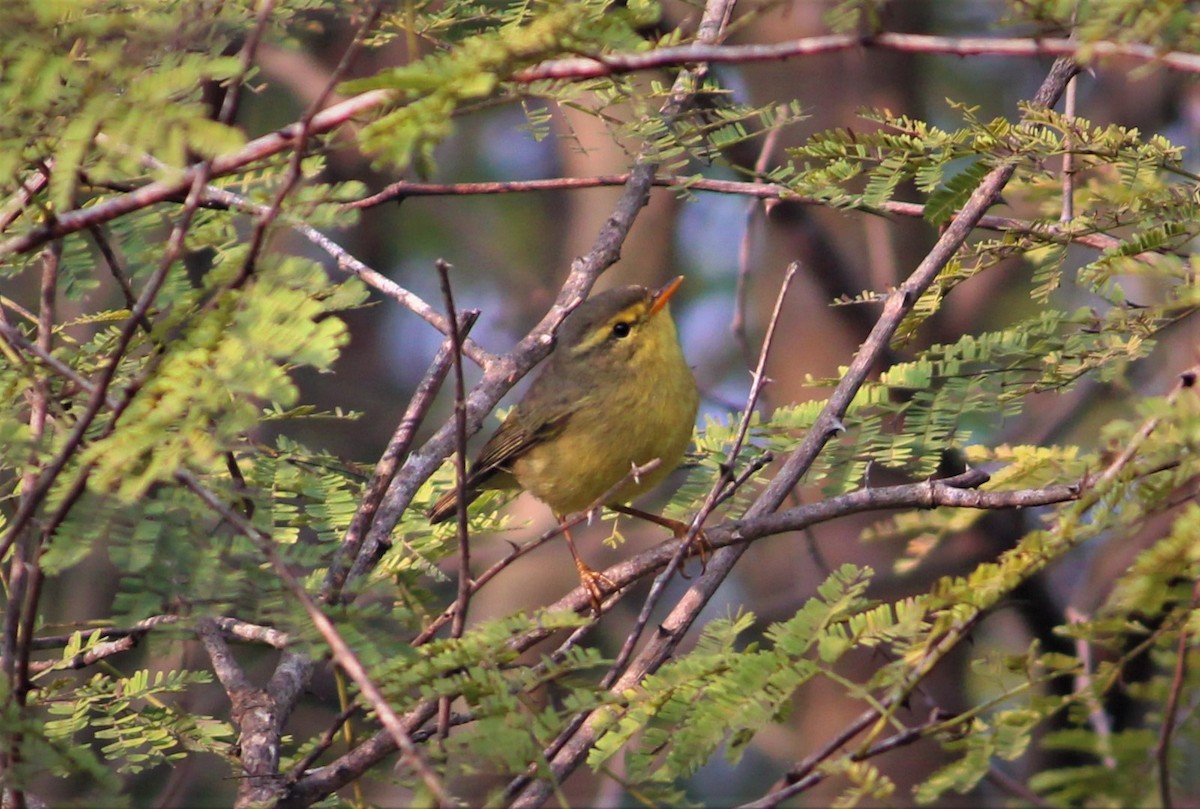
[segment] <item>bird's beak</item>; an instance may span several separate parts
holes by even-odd
[[[654,293],[650,314],[655,315],[667,305],[668,301],[682,285],[684,278],[682,275],[676,277]]]

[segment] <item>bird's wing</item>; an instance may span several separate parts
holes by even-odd
[[[472,466],[468,478],[468,486],[477,487],[498,471],[511,471],[511,464],[531,447],[551,439],[560,433],[570,418],[570,412],[559,415],[554,419],[531,424],[519,411],[514,410],[485,444]]]

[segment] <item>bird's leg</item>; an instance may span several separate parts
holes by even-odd
[[[580,578],[581,584],[588,593],[591,603],[593,614],[597,616],[601,615],[601,610],[605,587],[616,591],[616,585],[609,578],[594,570],[583,561],[576,548],[569,529],[564,527],[563,533],[573,558]],[[560,523],[564,522],[560,516]]]
[[[614,504],[609,506],[613,510],[626,515],[642,519],[666,528],[672,532],[676,539],[683,541],[687,538],[690,526],[686,523],[649,512],[631,506]],[[706,568],[707,560],[712,549],[702,529],[697,532],[694,540],[702,568],[702,573]]]

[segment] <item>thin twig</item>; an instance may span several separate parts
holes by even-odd
[[[477,592],[492,579],[509,567],[518,559],[561,535],[565,525],[569,528],[586,519],[586,512],[581,512],[573,519],[565,523],[557,523],[545,531],[537,538],[519,546],[514,546],[513,550],[482,573],[472,579],[470,586],[472,595]],[[437,618],[432,621],[409,643],[413,646],[418,646],[427,642],[443,626],[454,617],[457,605],[457,601],[447,607]],[[622,485],[628,482],[629,478],[622,478]]]
[[[356,557],[380,503],[403,461],[407,458],[418,429],[432,406],[437,392],[450,368],[454,357],[452,338],[447,337],[414,392],[407,407],[363,491],[357,508],[323,584],[322,599],[331,603],[343,582],[351,564]],[[478,319],[479,310],[465,310],[460,314],[458,328],[460,345]]]
[[[0,233],[6,230],[24,211],[31,200],[47,186],[50,176],[50,164],[48,162],[34,169],[32,173],[23,180],[16,193],[5,202],[0,208]]]
[[[1068,127],[1064,134],[1062,165],[1062,173],[1061,210],[1060,221],[1065,224],[1069,224],[1074,218],[1074,205],[1073,201],[1075,177],[1075,170],[1072,133]],[[1073,122],[1075,118],[1077,80],[1073,77],[1066,88],[1064,103],[1064,116],[1069,122]]]
[[[131,633],[113,640],[96,644],[85,651],[80,652],[65,660],[47,660],[29,664],[29,671],[36,675],[41,675],[51,671],[70,670],[77,670],[86,668],[115,655],[128,651],[136,647],[145,633]]]
[[[402,305],[445,334],[449,334],[449,326],[442,316],[419,296],[364,263],[339,244],[301,219],[283,216],[283,223],[333,258],[337,269],[355,276],[368,286]],[[270,210],[268,205],[254,202],[225,188],[209,184],[204,193],[203,202],[206,207],[238,210],[255,217],[262,217]],[[464,354],[481,367],[486,368],[495,358],[472,340],[465,340]],[[161,171],[170,167],[148,155],[143,159],[147,165]],[[174,200],[178,195],[173,193],[167,200]]]
[[[1084,637],[1077,637],[1075,641],[1076,656],[1080,663],[1079,672],[1075,677],[1073,687],[1075,692],[1081,695],[1088,708],[1088,720],[1097,736],[1097,746],[1101,753],[1101,762],[1106,769],[1115,770],[1118,763],[1113,753],[1112,738],[1113,730],[1109,715],[1093,690],[1093,661],[1090,642]],[[1070,624],[1079,624],[1086,620],[1086,616],[1070,605],[1065,609],[1065,616]]]
[[[798,269],[798,264],[793,262],[785,272],[767,328],[755,367],[751,373],[752,382],[745,405],[741,410],[738,429],[721,465],[722,473],[714,482],[690,526],[686,537],[680,544],[679,550],[668,566],[654,581],[635,623],[614,662],[600,684],[601,688],[610,688],[623,671],[669,582],[682,563],[690,545],[702,530],[703,525],[722,498],[722,493],[734,482],[733,473],[748,433],[759,397],[767,381],[765,367],[774,339],[787,293]]]
[[[338,713],[315,746],[302,758],[298,761],[285,778],[285,782],[289,784],[293,783],[300,778],[335,741],[338,733],[348,720],[364,709],[357,703],[353,703]]]
[[[455,456],[455,486],[457,497],[456,526],[459,549],[457,588],[454,615],[451,627],[451,638],[460,638],[463,633],[472,590],[470,563],[470,540],[467,515],[468,498],[467,485],[467,422],[465,398],[466,394],[462,363],[462,339],[455,328],[450,334],[454,375],[454,420],[457,446]],[[457,323],[456,309],[449,277],[450,264],[439,258],[435,263],[438,274],[448,321]],[[450,698],[444,696],[439,702],[438,735],[442,740],[448,735],[450,724]]]
[[[1161,416],[1152,416],[1145,420],[1134,435],[1126,441],[1122,451],[1095,481],[1095,485],[1099,488],[1108,487],[1124,469],[1136,455],[1142,445],[1157,428],[1161,422]],[[1200,377],[1200,365],[1179,374],[1177,383],[1166,398],[1167,404],[1171,406],[1184,390],[1194,390]]]
[[[927,720],[921,724],[901,731],[865,749],[852,753],[849,757],[852,762],[861,762],[898,748],[907,746],[942,728],[949,721],[953,721],[953,717],[948,717],[941,711],[935,710]],[[737,809],[773,809],[781,802],[795,796],[823,781],[830,775],[826,771],[812,772],[813,767],[808,767],[805,776],[794,781],[789,781],[786,786],[770,792],[759,800],[740,805]],[[842,742],[835,747],[823,748],[821,757],[811,756],[806,761],[821,761],[852,738],[843,733],[837,738]],[[872,712],[867,711],[852,726],[860,731],[865,727],[861,723]]]
[[[218,121],[227,126],[232,124],[236,115],[241,92],[245,81],[253,66],[256,53],[269,24],[275,0],[260,0],[256,14],[255,24],[244,41],[239,53],[239,66],[235,76],[229,84],[217,117]]]
[[[54,329],[57,323],[56,306],[63,242],[59,240],[47,246],[42,253],[42,270],[40,284],[38,318],[36,337],[36,345],[43,355],[52,355]],[[44,380],[39,379],[35,382],[33,399],[31,406],[30,426],[34,444],[41,440],[44,431],[50,391]],[[36,468],[37,464],[33,462],[30,467]]]
[[[458,638],[462,636],[471,594],[470,550],[467,511],[468,498],[467,483],[467,441],[466,394],[462,363],[462,341],[458,330],[452,330],[451,337],[452,365],[454,373],[454,415],[457,446],[455,456],[455,484],[458,506],[456,517],[456,524],[459,546],[459,562],[456,606],[451,628],[451,637]],[[456,308],[449,277],[450,265],[439,258],[436,264],[448,319],[452,324],[457,322]]]
[[[577,178],[444,184],[403,181],[394,183],[376,195],[345,204],[349,207],[366,207],[409,196],[479,195],[598,188],[623,185],[629,178],[628,173]],[[659,175],[652,180],[653,186],[750,197],[763,200],[776,200],[805,205],[828,205],[827,199],[797,194],[786,186],[774,183],[751,182],[670,175]],[[1074,225],[1037,222],[988,214],[979,218],[976,226],[983,229],[1012,232],[1039,237],[1060,243],[1078,244],[1100,250],[1108,250],[1121,244],[1117,238]],[[889,199],[864,210],[910,218],[922,218],[925,214],[925,205]],[[1155,254],[1145,252],[1141,257]]]
[[[1162,52],[1153,46],[1104,41],[1083,43],[1071,38],[1046,38],[958,37],[885,32],[871,35],[831,35],[810,37],[764,45],[723,45],[699,43],[655,49],[641,53],[609,54],[595,58],[571,58],[547,61],[518,73],[514,79],[525,82],[553,79],[587,79],[703,62],[714,64],[747,64],[776,61],[862,48],[873,48],[911,53],[940,54],[959,56],[1060,57],[1074,60],[1082,55],[1094,60],[1119,56],[1162,65],[1170,69],[1200,74],[1200,55],[1184,52]]]
[[[747,295],[753,242],[758,223],[764,222],[771,203],[763,204],[752,200],[748,205],[742,237],[740,241],[733,317],[730,326],[730,330],[741,350],[747,367],[752,367],[753,353],[750,347],[746,324]],[[777,123],[767,132],[754,167],[754,183],[761,185],[771,156],[779,139],[782,127]]]
[[[57,649],[75,641],[80,636],[89,638],[93,636],[102,641],[118,639],[148,631],[156,627],[176,624],[183,619],[178,615],[158,615],[140,621],[130,627],[84,627],[66,634],[40,636],[31,641],[32,648],[36,650]]]
[[[1189,623],[1186,618],[1180,622],[1179,635],[1176,650],[1176,659],[1166,705],[1164,706],[1162,727],[1154,750],[1157,771],[1160,802],[1163,809],[1173,809],[1173,800],[1171,782],[1171,764],[1172,740],[1177,721],[1179,704],[1186,678],[1188,648],[1192,639],[1187,627]],[[1195,614],[1200,601],[1200,581],[1196,581],[1193,586],[1189,607],[1185,616]]]
[[[249,239],[245,258],[239,273],[231,285],[238,286],[241,281],[252,274],[259,255],[265,244],[267,232],[279,216],[286,198],[294,189],[302,177],[302,165],[313,128],[313,121],[353,63],[359,52],[366,37],[375,26],[383,10],[383,0],[377,0],[363,19],[349,45],[345,48],[339,61],[329,75],[322,88],[298,121],[298,129],[291,147],[288,165],[283,179],[272,200],[257,217]]]
[[[102,228],[97,225],[91,225],[88,231],[100,252],[109,271],[118,285],[127,306],[131,311],[136,304],[136,298],[129,280],[122,268],[114,250]],[[144,316],[137,321],[146,334],[151,334],[152,328],[149,319]]]

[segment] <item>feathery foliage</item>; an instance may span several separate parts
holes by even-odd
[[[149,782],[197,761],[246,806],[286,799],[311,804],[370,777],[393,781],[388,800],[416,800],[435,784],[499,807],[529,782],[556,790],[571,739],[587,738],[576,760],[648,805],[705,805],[734,798],[704,793],[712,769],[748,773],[739,785],[784,781],[843,804],[980,799],[1002,770],[1046,802],[1143,804],[1200,792],[1185,764],[1200,746],[1200,729],[1186,719],[1196,692],[1200,415],[1191,347],[1178,336],[1195,325],[1199,212],[1190,151],[1169,135],[1027,105],[998,114],[952,100],[931,121],[881,108],[807,136],[777,165],[755,174],[744,154],[773,131],[793,131],[812,107],[805,97],[751,102],[739,67],[623,74],[620,58],[692,43],[694,25],[654,2],[409,2],[396,7],[334,2],[18,2],[0,9],[0,135],[0,536],[4,613],[0,635],[0,788],[95,803],[148,803]],[[347,373],[348,315],[380,320],[384,305],[362,310],[371,286],[435,324],[438,311],[328,241],[357,227],[364,184],[336,180],[349,140],[382,172],[439,173],[462,132],[493,107],[511,107],[526,138],[573,140],[563,112],[588,116],[621,150],[671,175],[684,205],[699,197],[700,180],[754,174],[793,201],[833,209],[843,218],[911,216],[935,240],[999,166],[1014,170],[997,203],[880,344],[870,373],[831,427],[824,415],[849,369],[804,378],[813,400],[773,403],[751,414],[707,415],[665,516],[687,522],[712,501],[704,529],[721,546],[752,542],[805,554],[792,532],[837,519],[889,564],[838,564],[811,593],[785,593],[757,612],[732,606],[652,664],[641,656],[678,626],[663,615],[692,603],[669,587],[631,664],[570,603],[511,605],[497,618],[465,598],[515,580],[538,545],[505,510],[511,497],[487,491],[471,506],[468,534],[511,537],[513,546],[458,579],[459,526],[430,526],[423,513],[455,481],[447,443],[413,417],[414,437],[381,484],[371,463],[310,442],[299,428],[312,419],[354,422],[350,393],[330,406],[309,401],[310,379]],[[1006,20],[1023,32],[1073,36],[1087,65],[1101,42],[1197,55],[1200,27],[1184,3],[1009,2]],[[335,132],[281,128],[256,93],[280,80],[259,61],[336,39],[363,23],[362,45],[388,67],[336,76],[325,89],[356,97],[367,111]],[[747,512],[814,428],[832,431],[770,539]],[[1038,626],[1004,624],[1043,582],[1073,574],[1109,582],[1086,607],[1047,599]],[[633,614],[672,545],[622,549],[612,601]],[[828,5],[833,31],[883,32],[888,3],[851,0]],[[804,709],[832,696],[865,720],[798,739]],[[900,300],[871,272],[830,304],[871,312]],[[907,773],[888,756],[918,742],[940,750],[937,764]],[[323,677],[331,652],[340,670],[375,684],[386,706],[359,680],[330,700]],[[1128,547],[1117,572],[1087,571],[1090,554]],[[388,767],[397,740],[388,707],[420,754]],[[981,287],[997,298],[963,322],[952,309]],[[948,492],[931,481],[982,468],[988,481]],[[949,699],[930,683],[946,668],[963,676]],[[530,68],[560,59],[561,78],[531,78]],[[1032,430],[1043,408],[1060,414],[1047,431]],[[777,344],[773,360],[788,364],[800,350]],[[1062,158],[1073,160],[1064,215]],[[613,75],[571,76],[610,61]],[[516,376],[493,356],[487,374]],[[87,581],[95,603],[70,598]]]

